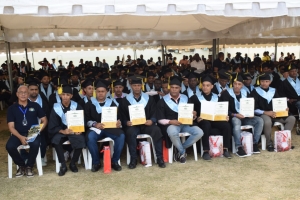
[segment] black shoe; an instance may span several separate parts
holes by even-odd
[[[33,168],[28,166],[27,168],[26,166],[26,174],[28,178],[34,177]]]
[[[224,149],[223,154],[224,157],[230,159],[232,158],[231,155],[227,149]]]
[[[122,169],[122,167],[117,163],[112,163],[111,166],[115,171],[121,171]]]
[[[180,161],[180,154],[177,149],[176,147],[174,150],[174,153],[173,158],[175,162]]]
[[[207,161],[211,161],[211,156],[210,158],[209,152],[205,151],[207,152],[204,152],[202,157],[203,159],[203,160]]]
[[[100,167],[101,169],[101,164],[95,164],[97,165],[92,165],[92,169],[91,170],[92,172],[96,172],[99,171]]]
[[[68,169],[66,168],[68,167],[60,167],[60,170],[58,174],[60,176],[64,176]]]
[[[260,154],[260,151],[258,147],[258,144],[253,144],[253,153],[256,154]]]
[[[242,147],[238,147],[238,151],[236,153],[237,156],[242,157],[246,157],[247,155],[243,148]]]
[[[162,158],[157,158],[157,163],[160,168],[165,168],[166,166]]]
[[[18,178],[24,176],[26,174],[25,171],[25,166],[19,166],[17,172],[15,176],[17,177],[15,178]]]
[[[136,168],[137,162],[137,160],[135,159],[131,159],[131,160],[128,166],[129,169],[133,169]]]
[[[184,154],[180,155],[180,162],[181,164],[185,164],[186,163],[186,159],[187,155],[185,152]]]
[[[70,170],[75,173],[79,172],[78,171],[78,169],[75,164],[70,163],[69,166]]]
[[[274,152],[274,146],[273,145],[269,145],[267,148],[268,151],[270,152]]]

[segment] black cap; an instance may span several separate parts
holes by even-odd
[[[173,71],[169,68],[165,70],[164,70],[163,74],[165,74]]]
[[[72,87],[68,84],[64,84],[66,85],[62,85],[62,93],[66,93],[73,94],[73,92]]]
[[[142,84],[142,80],[146,77],[139,75],[135,75],[127,78],[131,79],[131,84]]]
[[[57,77],[55,77],[51,79],[52,84],[56,86],[58,86],[58,79],[60,78]]]
[[[124,86],[123,82],[120,81],[120,80],[116,80],[118,81],[113,82],[113,87],[120,86]]]
[[[49,74],[47,72],[43,71],[42,70],[39,74],[39,76],[40,80],[44,78],[42,77],[48,76],[49,78]]]
[[[181,87],[181,85],[182,79],[178,76],[172,76],[171,78],[170,76],[170,81],[169,85],[177,85]]]
[[[210,75],[203,75],[205,76],[201,77],[201,83],[206,82],[211,82],[209,83],[213,84],[217,81]]]
[[[188,75],[187,79],[188,78],[189,79],[196,78],[197,80],[198,76],[196,73],[192,72]]]
[[[93,86],[93,81],[92,80],[88,78],[89,79],[87,79],[81,83],[81,87],[84,88],[88,87],[89,86]]]
[[[237,73],[235,73],[230,76],[232,76],[232,80],[231,80],[233,84],[235,81],[243,82],[243,76],[242,78],[241,74]]]
[[[297,69],[297,65],[293,63],[289,65],[288,66],[288,71],[295,69]]]
[[[269,73],[265,73],[259,76],[259,80],[271,80],[271,77]]]
[[[148,72],[147,74],[147,78],[151,76],[153,77],[157,77],[155,76],[157,75],[152,72]]]
[[[223,79],[230,80],[230,75],[228,74],[224,71],[220,70],[218,73],[219,79]]]
[[[34,85],[35,86],[39,86],[40,82],[40,81],[35,78],[31,77],[26,80],[26,84],[28,84],[28,86]]]
[[[252,78],[250,74],[249,73],[245,73],[242,75],[244,81],[245,80],[252,80]]]
[[[96,88],[103,87],[107,89],[108,89],[108,88],[111,83],[112,82],[103,79],[99,79],[95,81]]]

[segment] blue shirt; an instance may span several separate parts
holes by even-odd
[[[15,128],[21,135],[26,136],[28,135],[28,131],[32,125],[36,125],[39,124],[38,119],[39,119],[46,116],[43,110],[38,103],[34,102],[27,101],[28,103],[26,107],[24,107],[16,103],[10,106],[7,111],[7,123],[11,122],[15,122],[14,123]],[[20,109],[19,107],[21,107],[24,112],[27,107],[27,110],[25,116],[27,121],[27,125],[25,127],[23,124],[24,115]]]

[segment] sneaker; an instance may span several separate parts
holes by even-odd
[[[25,175],[25,167],[23,166],[19,166],[17,172],[15,176],[17,177],[15,178],[17,178],[21,177]]]
[[[260,151],[258,147],[258,144],[253,144],[253,153],[256,154],[260,154]]]
[[[270,152],[274,152],[274,146],[273,145],[269,145],[267,148],[268,151]]]
[[[65,161],[67,162],[70,156],[69,152],[67,150],[64,154]]]
[[[117,163],[119,162],[115,163],[112,163],[111,166],[115,171],[121,171],[122,169],[122,167]]]
[[[236,153],[237,156],[242,157],[247,157],[247,155],[243,148],[242,147],[238,147],[238,151]]]
[[[173,158],[175,162],[179,161],[180,159],[180,154],[177,149],[176,147],[174,150],[174,154]]]
[[[30,178],[34,176],[33,169],[33,168],[28,166],[27,168],[26,166],[26,173],[28,178]]]
[[[132,158],[128,166],[129,169],[133,169],[136,168],[137,162],[138,161],[134,158]]]
[[[46,163],[44,158],[41,158],[42,166],[47,166],[47,163]]]
[[[224,157],[230,159],[232,158],[231,155],[227,149],[224,149],[223,154]]]
[[[162,158],[157,158],[157,163],[160,168],[165,168],[166,166]]]
[[[96,165],[92,165],[92,169],[91,170],[92,172],[96,172],[99,171],[100,167],[101,169],[101,164],[94,164]]]
[[[204,152],[202,158],[206,161],[211,161],[211,156],[210,158],[209,152],[205,151],[207,152]]]
[[[180,162],[181,164],[185,164],[186,162],[186,154],[182,154],[181,156],[180,154]]]

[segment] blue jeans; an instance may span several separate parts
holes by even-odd
[[[119,135],[119,136],[112,134],[111,134],[105,130],[101,130],[101,131],[100,135],[93,131],[90,131],[88,134],[88,140],[87,145],[89,150],[92,157],[92,164],[95,165],[99,164],[100,162],[99,150],[98,149],[97,141],[104,138],[108,137],[114,140],[114,153],[112,158],[112,162],[115,163],[117,163],[120,158],[121,153],[124,145],[124,141],[125,137],[124,134]]]
[[[203,131],[198,126],[180,125],[181,126],[170,125],[167,129],[168,137],[169,135],[170,139],[175,147],[176,147],[181,155],[185,153],[185,149],[191,146],[200,139],[203,135]],[[190,134],[190,135],[187,140],[183,143],[182,144],[179,135],[179,133],[184,133],[182,132],[186,132]]]
[[[236,117],[234,117],[232,118],[233,134],[235,142],[235,147],[237,148],[241,146],[242,146],[241,141],[241,131],[242,133],[241,126],[244,125],[249,125],[253,126],[254,130],[253,137],[253,143],[256,144],[258,143],[263,129],[264,122],[261,117],[255,116],[253,118],[249,118],[239,119]]]

